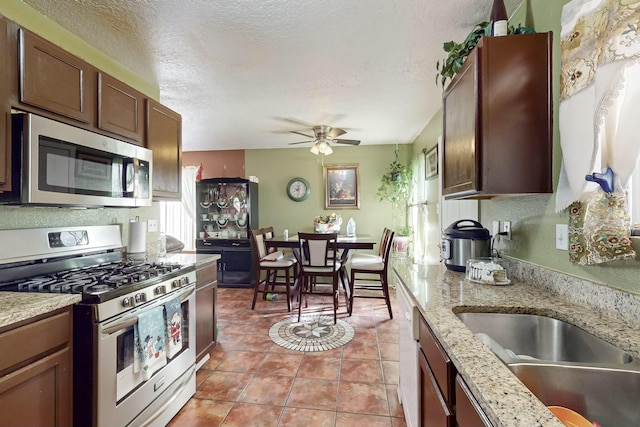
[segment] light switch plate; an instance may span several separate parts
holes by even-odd
[[[148,232],[157,232],[158,230],[158,221],[154,219],[149,219],[147,223]]]
[[[556,224],[556,248],[562,250],[568,250],[568,224]]]

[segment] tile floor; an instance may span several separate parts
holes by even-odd
[[[285,300],[280,297],[273,301],[258,299],[255,310],[251,310],[252,289],[218,289],[218,309],[219,341],[208,362],[197,372],[197,390],[195,395],[170,422],[169,427],[235,427],[342,427],[367,426],[402,427],[406,426],[402,409],[397,400],[398,368],[398,338],[397,319],[390,319],[383,299],[355,299],[353,316],[347,317],[344,299],[341,294],[338,316],[352,325],[355,330],[354,339],[342,347],[322,352],[307,353],[289,350],[272,343],[267,332],[272,324],[295,313],[287,313]],[[311,296],[308,309],[303,309],[303,313],[333,315],[330,297]],[[392,290],[392,307],[396,318],[398,312],[394,293]]]

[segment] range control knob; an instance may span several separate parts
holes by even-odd
[[[135,302],[137,303],[141,303],[146,301],[146,294],[142,293],[139,293],[135,295]]]
[[[172,288],[179,288],[181,285],[181,283],[179,279],[176,279],[172,281]]]
[[[166,287],[163,285],[159,285],[161,286],[157,286],[154,290],[154,294],[157,295],[165,294],[166,292]]]
[[[131,297],[127,297],[122,300],[122,306],[125,307],[131,307],[135,305],[134,299]]]
[[[182,287],[183,286],[185,286],[189,284],[189,280],[187,276],[185,276],[181,278]]]

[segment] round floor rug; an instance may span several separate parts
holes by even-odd
[[[272,341],[282,347],[292,350],[310,352],[324,351],[339,347],[349,342],[353,337],[355,332],[352,326],[338,318],[336,325],[332,316],[316,315],[310,315],[306,316],[302,316],[299,323],[296,315],[278,322],[271,326],[269,330],[269,335]]]

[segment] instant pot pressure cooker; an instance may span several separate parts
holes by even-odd
[[[476,221],[467,219],[463,219],[453,223],[445,229],[441,242],[441,255],[445,265],[450,270],[464,272],[467,259],[487,257],[491,257],[491,237],[489,231]]]

